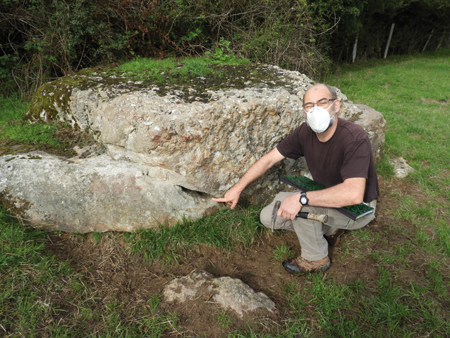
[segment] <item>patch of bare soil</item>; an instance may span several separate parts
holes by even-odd
[[[263,331],[269,332],[290,316],[287,304],[285,285],[292,283],[298,286],[298,290],[307,289],[310,282],[306,276],[288,274],[282,266],[280,261],[273,261],[274,249],[282,244],[289,245],[298,255],[301,249],[294,233],[287,232],[274,234],[267,232],[258,242],[248,249],[238,248],[228,253],[205,245],[187,253],[185,257],[178,262],[167,266],[158,262],[150,263],[136,255],[131,255],[126,249],[128,245],[122,241],[120,234],[104,235],[100,242],[96,243],[89,237],[83,240],[71,235],[52,236],[52,243],[48,248],[60,259],[69,260],[72,268],[85,276],[86,281],[98,296],[100,302],[106,303],[115,298],[131,309],[148,307],[148,300],[153,296],[162,294],[165,285],[176,277],[186,276],[195,269],[207,270],[216,277],[227,276],[240,279],[256,291],[265,293],[276,303],[277,313],[260,313],[240,319],[229,311],[225,314],[232,319],[230,326],[225,327],[217,318],[224,311],[209,303],[206,295],[188,303],[171,305],[163,303],[160,310],[178,313],[183,332],[168,333],[167,335],[218,337],[224,336],[226,332],[250,326]],[[368,225],[363,231],[380,233],[380,240],[367,243],[359,237],[349,233],[344,236],[338,246],[330,248],[331,268],[324,273],[324,278],[331,278],[343,283],[360,280],[376,289],[380,262],[371,257],[374,252],[391,252],[397,246],[410,242],[415,230],[409,223],[399,224],[392,212],[401,202],[403,196],[415,195],[416,199],[426,199],[414,185],[398,179],[380,181],[382,193],[377,206],[377,218]],[[410,267],[397,277],[406,283],[413,282],[420,284],[426,283],[426,260],[414,251],[406,263]],[[403,227],[404,231],[392,231],[392,225]]]
[[[449,104],[449,100],[441,99],[442,100],[429,99],[422,97],[419,99],[423,102],[428,103],[436,103],[445,104]]]

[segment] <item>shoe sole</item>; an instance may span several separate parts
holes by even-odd
[[[325,271],[329,269],[331,265],[331,262],[329,262],[325,265],[313,270],[305,271],[300,270],[295,266],[291,264],[287,261],[284,261],[282,264],[285,269],[287,272],[292,274],[297,273],[309,273],[314,272]]]

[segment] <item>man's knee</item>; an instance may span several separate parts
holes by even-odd
[[[260,222],[265,226],[269,228],[271,228],[271,224],[272,212],[270,206],[271,205],[269,205],[262,209],[262,210],[260,214]]]

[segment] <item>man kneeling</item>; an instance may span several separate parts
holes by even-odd
[[[234,208],[246,186],[261,176],[271,167],[285,158],[296,159],[304,155],[313,179],[325,187],[323,190],[291,193],[281,193],[276,196],[273,202],[261,211],[261,223],[270,228],[273,207],[276,200],[282,200],[278,213],[275,228],[296,231],[301,247],[301,256],[282,263],[284,268],[291,273],[318,271],[327,270],[331,264],[328,255],[328,244],[324,235],[335,239],[346,230],[352,230],[362,228],[374,218],[373,212],[355,221],[343,215],[334,209],[363,202],[371,202],[379,196],[378,182],[369,137],[361,126],[337,117],[340,107],[335,90],[329,86],[322,84],[317,84],[307,90],[303,99],[303,109],[308,121],[298,127],[272,150],[252,165],[239,181],[221,198],[212,198],[217,202],[224,202]],[[295,217],[301,210],[328,215],[328,221],[324,223]]]

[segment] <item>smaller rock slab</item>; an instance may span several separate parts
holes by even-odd
[[[162,168],[156,168],[125,161],[115,161],[105,154],[84,159],[77,157],[70,161],[42,152],[32,152],[19,155],[7,155],[0,157],[0,203],[8,210],[35,224],[53,229],[75,232],[134,231],[138,229],[155,227],[166,222],[175,223],[185,217],[194,219],[205,216],[213,210],[216,203],[210,200],[210,196],[191,190],[189,186],[179,185],[176,175]]]
[[[241,319],[245,313],[252,312],[258,309],[265,309],[272,313],[275,311],[275,304],[268,296],[261,292],[257,293],[246,284],[240,280],[227,277],[214,278],[212,274],[202,270],[196,270],[187,276],[175,279],[166,286],[164,290],[165,301],[170,303],[175,302],[182,303],[196,299],[200,299],[212,302],[214,304],[219,304],[224,310],[233,310]]]

